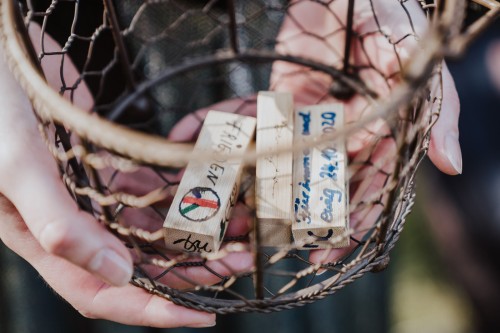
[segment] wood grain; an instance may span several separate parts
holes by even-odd
[[[257,102],[257,121],[256,150],[258,154],[263,153],[267,155],[256,162],[256,216],[258,220],[261,244],[265,246],[278,246],[291,243],[292,197],[292,180],[293,158],[292,148],[293,142],[293,97],[291,93],[268,92],[259,92]],[[278,149],[286,152],[268,155]]]
[[[247,148],[254,135],[256,119],[252,117],[243,116],[236,114],[214,111],[210,111],[207,115],[194,149],[194,153],[211,151],[213,158],[205,161],[194,161],[189,162],[164,223],[166,247],[189,252],[214,252],[219,249],[228,225],[231,210],[236,201],[239,187],[239,180],[243,166],[241,158],[231,157],[231,154],[242,154]]]
[[[319,144],[296,153],[294,157],[293,192],[294,218],[292,225],[292,231],[295,242],[299,245],[305,241],[304,249],[326,248],[330,246],[337,247],[344,247],[349,245],[349,238],[344,236],[348,228],[348,192],[346,172],[347,157],[344,136],[330,142]],[[344,121],[343,104],[327,104],[306,107],[295,111],[294,141],[298,142],[334,132],[343,126]]]

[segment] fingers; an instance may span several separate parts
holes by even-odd
[[[93,106],[93,98],[88,88],[76,67],[68,55],[64,55],[63,49],[50,35],[46,33],[42,35],[40,26],[32,21],[29,26],[29,34],[34,48],[37,54],[44,54],[48,53],[52,55],[42,57],[40,64],[41,64],[47,83],[56,90],[60,90],[62,86],[72,87],[67,89],[62,93],[65,97],[73,101],[74,104],[85,110],[91,110]]]
[[[337,15],[332,11],[327,11],[322,3],[294,1],[291,5],[277,38],[276,51],[280,53],[310,59],[337,68],[342,64],[342,54],[345,43],[343,35],[338,33],[343,23],[339,21],[338,16],[344,17],[343,13],[345,9],[336,9]],[[273,63],[270,81],[271,85],[271,90],[293,92],[295,103],[308,105],[319,103],[326,94],[331,83],[331,77],[319,71],[314,71],[310,68],[285,61],[277,61]]]
[[[252,209],[240,202],[238,202],[232,210],[231,218],[226,231],[226,237],[233,237],[244,236],[250,231],[252,222],[253,220],[254,212]]]
[[[132,260],[124,245],[99,225],[93,217],[87,213],[80,211],[68,193],[57,173],[55,164],[41,143],[38,151],[27,150],[20,153],[16,160],[3,164],[2,172],[12,175],[3,179],[0,185],[0,191],[6,195],[13,203],[34,236],[46,252],[60,256],[81,267],[97,275],[106,281],[114,285],[125,285],[132,276]],[[37,146],[35,141],[32,145]]]
[[[209,327],[215,325],[215,315],[201,312],[185,308],[174,304],[157,296],[147,294],[146,292],[136,287],[130,285],[122,288],[108,288],[97,291],[91,303],[91,310],[85,312],[80,310],[81,313],[91,318],[105,318],[125,324],[130,325],[148,326],[166,328],[181,327],[185,326],[190,327]]]
[[[425,31],[428,26],[424,15],[416,1],[409,1],[402,4],[395,2],[374,2],[374,9],[381,21],[382,30],[386,29],[390,34],[390,41],[401,41],[396,44],[397,57],[391,49],[393,45],[387,41],[385,37],[379,35],[365,41],[365,47],[375,50],[374,57],[376,67],[387,76],[399,71],[401,64],[409,60],[418,48],[419,38],[425,37]],[[443,64],[443,97],[441,114],[431,133],[431,141],[429,149],[429,156],[435,165],[442,171],[451,175],[461,174],[462,170],[462,157],[458,137],[459,98],[453,80],[445,64]],[[361,24],[357,29],[362,31],[375,28],[374,21],[370,20]],[[374,77],[362,77],[367,81],[375,82],[376,74],[370,72],[366,75],[375,75]],[[411,19],[406,16],[403,5],[411,15]],[[378,89],[373,88],[384,96],[385,94]],[[364,62],[358,59],[358,62]]]
[[[451,175],[462,174],[462,158],[459,140],[458,120],[459,118],[460,103],[453,79],[445,64],[443,62],[443,95],[442,108],[438,119],[432,128],[430,145],[428,154],[432,162],[443,172]]]
[[[42,142],[36,127],[35,117],[30,113],[29,103],[19,87],[6,70],[0,78],[2,117],[0,124],[0,136],[3,140],[0,149],[0,174],[4,175],[0,182],[0,191],[15,205],[31,232],[48,253],[56,254],[97,275],[109,283],[116,285],[126,285],[132,274],[132,263],[129,253],[121,243],[96,223],[95,219],[88,214],[79,211],[60,179],[53,159]],[[0,62],[1,70],[5,64]]]
[[[179,264],[190,262],[188,266],[181,266],[165,270],[159,267],[155,266],[144,267],[149,276],[154,278],[159,277],[157,281],[172,288],[180,290],[192,289],[201,286],[209,286],[221,282],[224,278],[234,276],[252,271],[253,265],[253,257],[251,253],[242,251],[225,254],[223,258],[215,260],[205,261],[200,259],[194,260],[183,261]],[[220,251],[225,250],[224,245]]]
[[[251,272],[254,266],[254,259],[252,254],[248,250],[248,243],[238,243],[230,242],[223,244],[220,251],[225,254],[221,255],[221,258],[211,260],[197,259],[193,257],[187,260],[181,257],[179,266],[172,269],[165,269],[155,266],[149,266],[146,270],[149,275],[153,277],[162,276],[158,281],[172,288],[179,289],[188,289],[203,285],[210,285],[218,283],[225,278],[246,273]],[[232,237],[245,236],[249,230],[252,219],[251,209],[241,203],[237,203],[233,210],[226,234],[226,237]],[[174,262],[178,260],[176,256],[183,256],[183,254],[178,252],[170,253],[166,252],[167,256]],[[191,264],[184,266],[181,265],[187,262]],[[230,251],[227,247],[231,247]]]
[[[277,40],[276,50],[281,53],[305,57],[326,63],[333,66],[338,65],[343,52],[345,41],[338,35],[344,22],[340,21],[345,18],[347,1],[340,3],[334,2],[332,10],[328,10],[323,3],[319,3],[311,1],[294,1],[290,6],[286,17],[282,25]],[[283,63],[277,65],[280,67]]]
[[[350,181],[350,190],[351,194],[350,203],[350,211],[349,222],[351,234],[350,246],[343,248],[311,251],[309,260],[314,263],[324,263],[335,262],[342,259],[345,256],[351,254],[368,232],[371,232],[382,213],[387,199],[389,190],[386,186],[389,179],[395,168],[395,162],[393,158],[396,152],[396,144],[392,138],[386,138],[372,143],[354,157],[352,162],[353,172]]]
[[[90,318],[98,318],[110,320],[124,324],[167,328],[183,326],[196,327],[206,327],[215,325],[215,315],[187,309],[173,304],[164,299],[149,294],[143,290],[130,285],[120,288],[107,286],[87,272],[56,256],[46,253],[39,245],[26,227],[12,204],[4,197],[0,195],[0,215],[2,219],[0,226],[0,238],[13,250],[29,262],[51,286],[54,290],[64,298],[83,315]]]
[[[121,242],[100,226],[92,216],[87,213],[79,211],[75,203],[70,197],[58,176],[53,174],[52,170],[44,167],[39,163],[37,167],[31,167],[32,170],[27,170],[17,179],[15,187],[5,192],[15,205],[31,232],[46,252],[60,256],[98,276],[112,285],[126,285],[132,276],[132,261],[129,253]]]
[[[215,110],[223,112],[237,113],[243,115],[252,116],[256,115],[256,96],[250,96],[246,98],[238,98],[227,100],[221,102],[202,109],[200,109],[193,113],[190,113],[181,119],[170,132],[167,139],[178,142],[194,141],[201,130],[202,124],[207,114],[211,110]]]

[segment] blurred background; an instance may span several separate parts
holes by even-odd
[[[418,204],[410,218],[395,253],[391,291],[391,332],[500,332],[500,261],[498,257],[500,253],[500,134],[498,127],[500,120],[500,24],[498,20],[473,43],[462,59],[448,59],[447,63],[455,80],[461,103],[460,136],[464,166],[463,175],[452,177],[441,174],[428,164],[419,173],[417,196]]]

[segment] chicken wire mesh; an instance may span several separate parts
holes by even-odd
[[[413,203],[414,174],[428,147],[430,130],[441,110],[442,96],[441,56],[459,52],[498,11],[497,2],[477,1],[483,18],[467,29],[462,26],[466,3],[462,1],[370,1],[198,0],[58,1],[2,1],[2,41],[9,53],[8,62],[31,99],[40,122],[41,134],[58,163],[63,181],[81,209],[88,212],[129,247],[136,265],[132,283],[178,304],[210,312],[223,313],[256,311],[267,312],[291,308],[326,297],[366,273],[384,268]],[[325,140],[347,140],[349,187],[349,229],[342,235],[332,238],[328,249],[304,251],[299,243],[270,248],[259,244],[259,222],[255,215],[255,153],[252,149],[244,156],[247,163],[221,250],[203,254],[194,244],[186,242],[188,251],[178,252],[165,248],[163,224],[182,177],[183,167],[190,160],[211,158],[207,154],[190,155],[208,109],[255,116],[257,91],[292,91],[296,106],[342,102],[346,111],[346,125]],[[336,240],[349,237],[349,248],[333,248]]]

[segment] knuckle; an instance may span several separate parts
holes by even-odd
[[[19,214],[16,209],[10,201],[4,196],[0,194],[0,240],[9,248],[15,251],[15,249],[19,248],[20,239],[24,240],[29,232],[26,225]]]
[[[69,226],[67,224],[54,221],[46,225],[42,230],[40,234],[40,242],[43,248],[48,252],[57,255],[63,255],[72,246],[74,242],[73,240],[74,236],[73,236]]]
[[[77,309],[78,313],[84,317],[88,319],[99,319],[100,317],[95,314],[92,310],[88,309]]]
[[[0,193],[0,212],[2,216],[6,216],[7,215],[9,216],[15,213],[16,212],[15,208],[9,200],[5,196]]]

